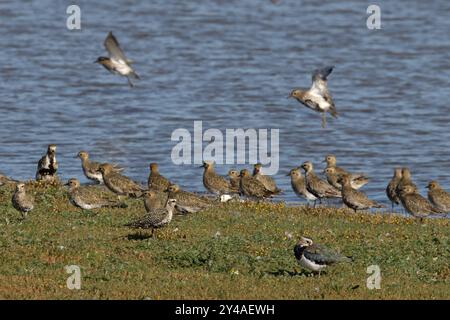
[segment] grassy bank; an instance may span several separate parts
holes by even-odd
[[[127,299],[205,299],[340,299],[364,298],[373,299],[419,299],[450,298],[450,228],[448,219],[431,219],[422,224],[412,219],[392,215],[356,214],[344,209],[324,208],[287,207],[282,204],[226,204],[204,212],[182,217],[176,217],[169,227],[158,232],[156,238],[148,238],[120,225],[144,214],[143,204],[138,200],[128,200],[129,209],[105,209],[93,211],[83,211],[71,206],[63,188],[35,186],[30,189],[36,198],[36,208],[25,221],[20,220],[20,215],[10,204],[12,187],[0,187],[0,298],[50,299],[110,298]],[[293,247],[299,235],[308,235],[318,242],[354,257],[355,263],[334,266],[320,277],[311,275],[299,268],[293,255]],[[70,290],[65,286],[68,275],[63,268],[67,265],[79,265],[82,273],[81,290]],[[369,290],[366,286],[366,267],[377,264],[381,269],[381,290]]]

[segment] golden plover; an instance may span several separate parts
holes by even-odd
[[[168,198],[165,208],[161,208],[152,210],[142,217],[136,220],[124,225],[131,228],[140,229],[152,229],[152,238],[154,235],[155,229],[161,228],[167,226],[172,220],[175,207],[176,203],[177,203],[176,199]]]
[[[416,185],[412,180],[411,173],[409,169],[410,168],[405,167],[401,169],[401,178],[397,185],[396,192],[399,197],[400,197],[401,189],[403,189],[403,187],[408,185],[413,187],[413,189],[418,190],[417,186]]]
[[[326,112],[328,112],[335,118],[337,118],[337,111],[333,100],[331,95],[328,90],[327,79],[328,76],[332,71],[334,67],[333,66],[320,69],[314,71],[312,77],[312,84],[311,88],[307,90],[303,89],[295,89],[290,93],[289,98],[295,98],[299,102],[308,108],[318,112],[322,113],[322,127],[325,128],[326,124]]]
[[[323,172],[326,176],[328,183],[332,185],[334,187],[339,190],[341,190],[342,186],[341,185],[338,181],[344,174],[340,174],[340,175],[336,173],[336,168],[334,167],[326,167]],[[350,178],[351,185],[353,189],[359,189],[363,186],[368,183],[369,179],[367,177],[357,174],[356,175],[352,174],[345,174],[346,176]]]
[[[403,206],[408,213],[417,218],[421,219],[433,213],[441,215],[442,211],[436,208],[426,199],[420,195],[416,187],[412,185],[407,184],[402,186],[400,190],[399,197]]]
[[[328,183],[328,182],[321,179],[315,175],[314,170],[313,164],[309,161],[303,163],[301,167],[304,169],[305,173],[306,189],[311,193],[318,198],[321,203],[323,198],[341,198],[341,192],[337,189]]]
[[[206,189],[210,192],[217,195],[227,194],[231,193],[231,186],[229,181],[225,178],[219,175],[215,171],[214,166],[214,162],[210,161],[204,161],[201,167],[204,168],[203,179],[203,184]]]
[[[25,183],[17,183],[16,188],[12,198],[12,203],[14,208],[22,213],[24,219],[27,215],[34,207],[34,198],[33,196],[26,193]]]
[[[102,174],[103,180],[107,188],[113,192],[119,195],[124,195],[137,198],[141,196],[144,188],[130,178],[123,175],[114,170],[114,168],[111,164],[105,163],[100,165],[99,170]]]
[[[168,188],[170,184],[171,184],[169,180],[159,173],[159,167],[157,163],[151,163],[150,166],[150,174],[148,178],[148,188],[153,190],[164,191]]]
[[[276,184],[275,180],[271,177],[266,175],[263,175],[261,171],[262,169],[262,163],[258,163],[254,165],[253,177],[254,177],[262,183],[266,188],[267,189],[271,191],[275,194],[281,193],[282,190],[277,187]]]
[[[240,194],[240,172],[235,169],[231,169],[228,173],[229,180],[232,193]]]
[[[309,201],[316,201],[317,197],[315,196],[306,189],[305,177],[304,177],[299,168],[294,168],[286,175],[291,177],[291,184],[292,188],[296,195],[305,199]]]
[[[428,198],[432,205],[441,211],[446,213],[450,212],[450,193],[449,193],[442,188],[438,182],[433,180],[428,184],[427,188],[429,189],[428,194]]]
[[[126,207],[126,204],[116,201],[117,200],[106,199],[104,192],[102,193],[100,189],[96,187],[90,186],[81,186],[79,180],[74,178],[70,178],[66,184],[69,188],[69,199],[71,203],[75,206],[80,208],[84,210],[91,210],[106,207],[114,208],[112,207]]]
[[[214,203],[210,199],[203,197],[187,191],[182,190],[178,185],[174,184],[169,186],[168,191],[168,197],[172,198],[177,200],[177,204],[176,207],[180,212],[185,213],[194,213],[210,207]]]
[[[155,209],[164,208],[167,202],[168,198],[168,193],[166,192],[155,190],[145,190],[143,194],[144,204],[146,211],[149,212]]]
[[[47,153],[39,160],[37,168],[36,177],[36,181],[55,181],[57,176],[58,164],[56,157],[56,152],[57,146],[54,144],[50,144],[47,149]]]
[[[341,176],[338,181],[342,186],[342,199],[345,205],[352,209],[356,212],[358,210],[366,210],[372,208],[384,208],[384,206],[368,198],[366,194],[361,191],[352,188],[351,183],[350,177],[346,175]]]
[[[341,177],[343,175],[348,175],[351,177],[352,183],[353,188],[358,189],[367,184],[370,180],[365,174],[361,173],[357,173],[353,174],[340,167],[337,166],[337,163],[336,156],[332,154],[330,154],[325,157],[325,161],[327,165],[326,169],[330,168],[334,168],[332,170],[328,170],[337,178]]]
[[[109,54],[109,57],[100,57],[94,62],[100,64],[113,74],[121,75],[126,77],[130,86],[133,87],[134,85],[129,77],[133,77],[135,79],[141,79],[131,66],[132,60],[127,59],[116,38],[110,31],[104,42],[104,45]]]
[[[402,177],[402,169],[400,168],[395,168],[394,170],[394,174],[392,178],[386,188],[386,192],[387,196],[391,202],[392,204],[392,210],[394,210],[394,205],[396,205],[400,204],[400,200],[397,194],[397,187]]]
[[[75,158],[80,158],[81,160],[82,169],[84,174],[88,179],[100,184],[103,183],[103,179],[102,175],[99,170],[101,163],[92,161],[89,158],[89,153],[86,151],[80,151]],[[119,172],[123,171],[123,169],[115,165],[111,165],[113,166],[113,170]]]
[[[240,192],[247,197],[259,199],[273,197],[274,193],[266,188],[260,181],[250,175],[250,173],[247,169],[243,169],[240,173]]]

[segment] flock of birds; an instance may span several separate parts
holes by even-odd
[[[204,160],[203,184],[206,190],[215,196],[202,195],[184,190],[160,173],[158,164],[151,163],[147,186],[145,187],[123,174],[123,169],[114,164],[91,161],[88,152],[82,150],[75,156],[81,160],[81,167],[86,178],[94,182],[94,185],[82,185],[78,179],[70,178],[67,183],[70,203],[84,210],[92,210],[105,207],[127,207],[120,197],[142,198],[146,212],[142,217],[124,226],[139,229],[151,229],[152,238],[156,229],[166,226],[171,222],[174,214],[183,214],[194,213],[214,206],[221,202],[232,201],[242,201],[241,196],[251,200],[261,201],[274,197],[283,192],[272,177],[262,174],[262,164],[255,164],[252,175],[248,169],[237,170],[233,169],[228,172],[228,177],[221,176],[215,172],[214,162]],[[349,172],[338,166],[335,155],[329,155],[324,158],[327,165],[324,171],[326,180],[315,174],[313,164],[308,161],[288,173],[293,191],[299,196],[315,204],[333,198],[340,198],[345,205],[355,211],[382,207],[384,206],[368,198],[366,194],[359,189],[369,182],[369,178],[363,174]],[[412,179],[408,168],[397,168],[386,189],[386,193],[393,206],[401,203],[407,212],[421,220],[431,214],[445,215],[450,209],[450,194],[441,188],[437,181],[431,181],[428,185],[428,199],[422,197]],[[311,239],[303,237],[295,247],[294,252],[297,259],[302,266],[310,270],[319,272],[326,266],[334,263],[351,261],[351,259],[313,243]],[[28,213],[34,209],[35,201],[33,196],[27,192],[25,183],[0,174],[0,186],[12,183],[16,185],[12,200],[13,206],[26,218]],[[53,144],[48,146],[46,154],[39,160],[36,173],[36,181],[60,183],[58,176],[58,162],[56,158],[57,146]],[[98,187],[101,183],[106,187]]]
[[[218,203],[237,199],[241,196],[258,201],[274,197],[282,192],[272,177],[262,174],[262,164],[255,164],[253,173],[246,169],[229,171],[227,178],[216,173],[213,162],[204,161],[203,185],[211,193],[218,197],[212,198],[183,190],[161,174],[156,163],[150,164],[150,174],[148,180],[148,187],[144,187],[123,174],[123,169],[113,164],[90,161],[88,152],[82,150],[77,156],[81,161],[82,168],[85,176],[97,184],[104,184],[107,189],[89,185],[81,185],[79,180],[72,178],[67,183],[70,202],[75,206],[87,210],[91,210],[104,207],[128,207],[120,200],[123,196],[143,199],[147,213],[140,218],[125,225],[131,228],[152,229],[152,237],[156,229],[166,226],[171,222],[174,214],[194,213],[212,207]],[[289,171],[293,191],[299,196],[315,203],[332,198],[340,198],[345,205],[355,211],[384,207],[370,198],[359,189],[369,182],[369,178],[362,174],[351,173],[337,166],[336,157],[328,154],[325,159],[327,165],[324,172],[326,180],[315,174],[313,164],[308,161]],[[421,196],[417,187],[413,182],[408,168],[396,169],[392,179],[387,186],[386,193],[393,206],[401,203],[407,212],[413,216],[422,219],[432,214],[443,215],[450,211],[450,194],[441,188],[437,181],[431,181],[428,186],[428,199]],[[293,89],[288,98],[294,98],[304,106],[322,114],[322,126],[326,127],[326,111],[336,118],[338,114],[327,84],[327,78],[333,70],[331,66],[313,71],[312,86],[308,89]],[[339,262],[350,262],[351,258],[339,254],[314,243],[310,238],[302,237],[294,249],[295,256],[301,265],[310,270],[319,272],[327,266]],[[110,31],[103,44],[109,53],[109,57],[99,57],[95,62],[100,64],[112,73],[126,77],[130,86],[134,86],[132,79],[141,79],[131,65],[132,61],[126,57],[115,36]],[[34,197],[26,192],[26,184],[0,174],[0,185],[15,183],[16,187],[12,199],[13,207],[22,212],[24,219],[34,207]],[[46,154],[39,160],[36,175],[36,181],[59,182],[57,175],[56,145],[49,145]]]

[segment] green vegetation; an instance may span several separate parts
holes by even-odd
[[[393,215],[360,213],[355,215],[351,210],[336,208],[287,207],[283,204],[257,203],[233,203],[188,216],[177,216],[167,228],[158,230],[155,238],[147,238],[145,232],[140,233],[120,226],[145,213],[141,200],[128,200],[129,208],[83,211],[70,205],[64,188],[31,184],[27,188],[36,197],[36,206],[25,221],[11,205],[12,187],[7,186],[0,188],[0,299],[144,299],[356,299],[450,299],[450,274],[449,219],[427,219],[423,224],[413,219]],[[307,235],[317,242],[354,257],[355,263],[334,266],[319,277],[302,270],[293,256],[293,247],[299,235]],[[63,268],[67,265],[80,265],[82,275],[81,290],[69,290],[66,286],[68,275]],[[381,290],[370,290],[366,288],[367,268],[371,265],[379,265],[382,275]]]

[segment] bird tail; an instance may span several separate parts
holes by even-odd
[[[140,80],[141,79],[139,75],[134,71],[131,73],[129,74],[131,75],[135,78],[133,79],[136,79]]]

